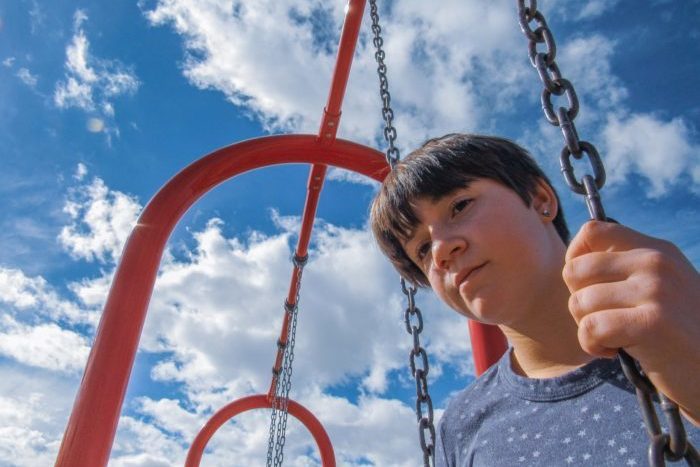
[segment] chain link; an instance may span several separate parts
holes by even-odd
[[[382,28],[379,24],[378,8],[375,0],[370,0],[370,14],[372,22],[373,42],[376,50],[374,55],[378,65],[377,69],[380,85],[380,95],[382,102],[382,116],[385,123],[385,127],[383,133],[388,145],[386,152],[386,159],[392,169],[399,160],[400,156],[399,150],[395,146],[395,141],[397,137],[396,129],[393,126],[394,113],[391,107],[391,96],[389,92],[389,87],[387,75],[387,68],[384,62],[385,54],[383,48],[383,39],[381,35]]]
[[[436,434],[435,436],[434,417],[432,400],[429,394],[427,378],[429,371],[429,364],[427,352],[420,344],[420,334],[423,328],[423,320],[421,311],[415,304],[415,295],[418,289],[414,286],[407,287],[405,279],[401,278],[402,291],[406,296],[408,304],[404,313],[404,320],[407,332],[413,337],[413,347],[409,354],[409,362],[411,373],[415,379],[416,387],[416,413],[419,426],[419,435],[420,445],[423,452],[424,467],[434,466],[435,444]]]
[[[599,192],[605,182],[605,170],[598,152],[593,144],[579,139],[574,122],[579,110],[579,102],[572,83],[564,78],[556,62],[556,43],[544,17],[537,9],[537,0],[516,0],[520,27],[529,41],[528,48],[530,61],[536,69],[544,87],[542,94],[542,107],[547,121],[561,128],[565,143],[560,156],[561,169],[567,184],[573,192],[584,195],[591,218],[602,221],[613,221],[606,216]],[[678,406],[657,390],[640,369],[638,363],[621,348],[618,354],[624,374],[635,387],[642,415],[650,440],[648,459],[651,467],[663,467],[666,460],[675,461],[685,459],[688,465],[700,467],[700,454],[688,440]],[[574,172],[571,157],[581,159],[585,153],[592,169],[592,174],[585,174],[579,181]],[[659,398],[668,426],[668,434],[662,431],[652,399],[656,394]],[[570,108],[560,107],[556,111],[551,101],[551,95],[566,96]],[[537,44],[544,44],[547,50],[540,53],[537,49]],[[534,21],[538,24],[534,30],[529,24]]]
[[[284,308],[289,317],[287,325],[287,342],[278,341],[278,347],[284,350],[282,364],[278,372],[274,374],[275,382],[275,391],[272,406],[267,455],[267,467],[282,467],[284,455],[283,451],[286,440],[286,429],[288,417],[288,405],[293,367],[295,340],[297,324],[298,307],[303,269],[309,256],[299,257],[295,255],[293,261],[297,271],[296,294],[294,303],[290,304],[285,299]]]
[[[429,395],[427,378],[429,370],[428,356],[420,341],[420,334],[423,329],[423,318],[419,308],[415,304],[415,295],[418,289],[414,286],[407,287],[405,279],[401,277],[401,286],[408,303],[404,316],[406,330],[413,338],[413,347],[409,355],[409,362],[412,375],[415,379],[416,385],[416,412],[418,423],[420,444],[423,454],[424,467],[429,467],[434,464],[436,434],[434,425],[432,400]],[[383,43],[376,0],[370,0],[370,15],[372,23],[373,41],[375,48],[375,56],[378,66],[377,70],[380,84],[380,94],[382,101],[382,114],[385,124],[383,133],[388,145],[386,152],[386,158],[391,170],[400,159],[399,149],[394,146],[398,134],[393,126],[394,113],[392,109],[387,74],[387,68],[384,62],[386,52],[382,49]]]

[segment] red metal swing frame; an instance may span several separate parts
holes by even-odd
[[[216,151],[191,164],[166,183],[146,206],[128,240],[114,278],[57,458],[56,467],[99,466],[107,465],[144,321],[164,248],[174,227],[187,210],[203,195],[220,183],[250,170],[277,164],[294,163],[311,164],[301,228],[295,255],[300,258],[307,254],[315,213],[328,165],[356,172],[381,182],[389,169],[383,154],[376,150],[353,142],[336,138],[346,86],[363,16],[366,0],[350,0],[341,36],[337,58],[327,103],[317,135],[292,134],[263,137],[234,144]],[[219,410],[202,429],[192,445],[187,460],[187,467],[198,465],[207,442],[218,428],[230,418],[244,411],[259,408],[270,408],[274,385],[274,377],[268,394],[242,398]],[[484,371],[502,355],[506,348],[506,341],[498,328],[469,321],[473,355],[478,375]],[[290,399],[288,410],[308,428],[318,445],[323,466],[330,467],[335,465],[334,453],[329,438],[319,421],[304,407]],[[294,305],[296,298],[299,265],[294,265],[287,302]],[[286,343],[287,313],[285,315],[279,342]],[[279,369],[282,355],[279,351],[273,368]]]

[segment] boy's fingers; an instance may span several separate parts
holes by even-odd
[[[633,308],[624,308],[622,309],[612,309],[590,314],[580,320],[578,328],[578,336],[579,342],[584,351],[595,356],[611,357],[617,353],[617,349],[636,345],[649,328],[647,315],[639,309]]]
[[[626,251],[634,248],[647,247],[651,247],[657,239],[649,237],[622,225],[613,223],[597,221],[589,221],[583,225],[577,234],[572,240],[567,250],[566,257],[567,262],[571,259],[587,253],[594,252]]]
[[[563,278],[570,291],[575,291],[593,284],[615,282],[622,281],[628,278],[636,269],[639,255],[631,255],[625,252],[593,252],[581,256],[575,257],[567,261],[562,272]]]
[[[636,282],[613,282],[609,283],[594,284],[578,290],[570,295],[568,306],[571,313],[576,322],[579,323],[587,316],[596,313],[604,312],[608,310],[633,308],[638,305],[637,300],[638,292]]]

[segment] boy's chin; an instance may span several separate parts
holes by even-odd
[[[486,303],[482,300],[477,300],[477,302],[473,303],[471,307],[464,306],[459,309],[455,308],[456,311],[462,315],[472,320],[485,324],[494,325],[498,325],[502,324],[508,320],[508,316],[504,316],[503,310],[493,304]]]

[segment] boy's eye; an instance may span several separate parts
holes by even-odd
[[[458,200],[453,204],[452,209],[452,214],[456,214],[460,212],[466,208],[472,200],[467,198],[462,199]]]
[[[416,255],[418,259],[422,261],[427,255],[429,253],[431,246],[430,242],[425,242],[421,244],[420,244],[416,251]]]

